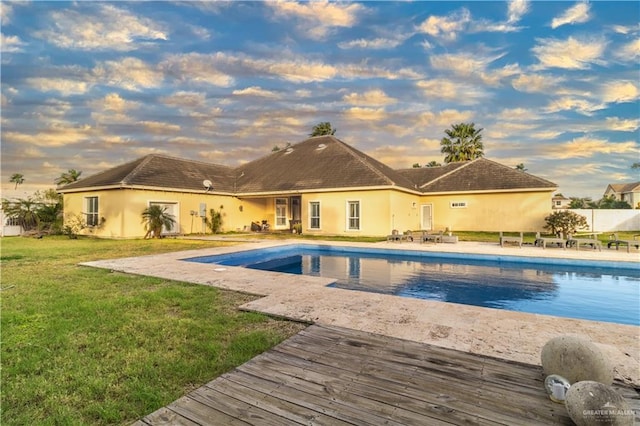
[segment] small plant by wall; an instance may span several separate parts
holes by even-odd
[[[224,206],[220,204],[219,211],[216,211],[214,208],[210,209],[210,217],[206,218],[207,224],[212,232],[213,234],[221,232],[222,227],[223,223],[223,212]]]

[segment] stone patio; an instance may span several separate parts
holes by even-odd
[[[472,353],[539,365],[541,348],[551,338],[561,334],[570,334],[584,337],[596,343],[605,353],[614,366],[615,377],[629,384],[640,385],[640,327],[635,326],[564,318],[492,309],[456,304],[353,291],[327,287],[333,280],[329,279],[183,261],[182,259],[291,244],[324,244],[336,246],[377,247],[436,252],[482,254],[496,256],[518,256],[620,262],[638,268],[640,258],[639,253],[604,249],[600,252],[588,250],[567,250],[527,246],[502,248],[496,243],[421,244],[413,243],[362,243],[318,242],[298,240],[244,240],[236,238],[238,245],[139,257],[87,262],[82,265],[205,285],[263,296],[239,308],[300,321],[337,326],[460,350]]]

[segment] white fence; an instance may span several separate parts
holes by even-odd
[[[640,230],[640,210],[636,209],[571,209],[569,210],[585,217],[589,226],[589,230],[596,232],[631,231],[636,231]]]

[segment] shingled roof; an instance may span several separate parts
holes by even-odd
[[[212,190],[216,192],[233,192],[233,169],[226,166],[176,158],[158,154],[151,154],[136,160],[96,174],[67,185],[59,189],[60,192],[71,192],[75,190],[90,188],[150,187],[155,188],[191,190],[203,190],[203,183],[206,179],[212,182]]]
[[[549,181],[484,158],[479,158],[471,161],[450,163],[444,166],[418,169],[407,169],[400,171],[406,176],[412,175],[412,179],[423,193],[434,193],[507,190],[546,189],[553,190],[558,186]]]
[[[635,182],[633,183],[610,184],[609,185],[610,188],[617,193],[626,193],[640,191],[640,182]]]
[[[341,188],[352,188],[393,186],[416,191],[415,184],[398,172],[348,145],[333,136],[318,136],[309,139],[246,164],[236,169],[238,180],[238,193],[258,193],[284,191],[296,191]]]
[[[558,187],[554,183],[483,158],[471,161],[451,163],[436,167],[395,170],[378,161],[332,136],[317,136],[308,139],[235,168],[156,154],[152,154],[74,182],[59,189],[61,193],[92,189],[112,189],[130,187],[175,190],[202,191],[206,180],[212,181],[212,192],[249,195],[320,190],[392,187],[416,193],[435,193],[504,190],[548,189],[552,190]]]

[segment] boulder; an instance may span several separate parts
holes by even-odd
[[[634,413],[625,399],[610,386],[594,381],[580,381],[572,385],[567,392],[565,403],[567,411],[570,417],[577,426],[600,426],[604,425],[623,426],[632,426],[634,423]]]
[[[554,374],[564,377],[571,383],[590,380],[609,385],[613,383],[614,376],[612,367],[600,349],[593,343],[577,336],[563,335],[549,340],[541,350],[541,363],[546,376]]]

